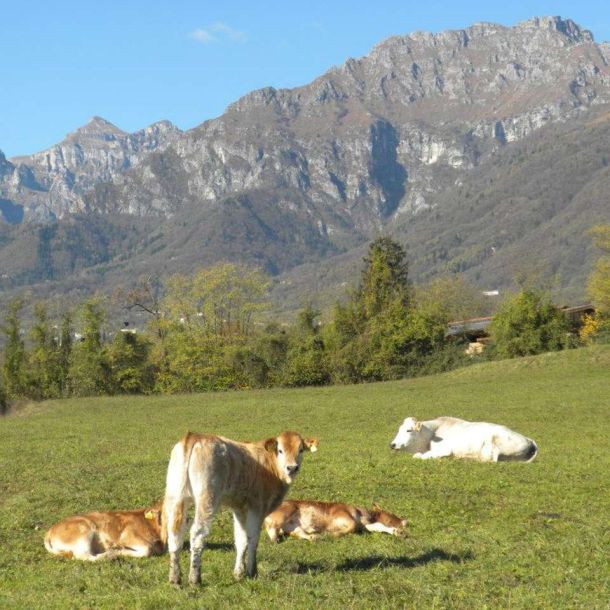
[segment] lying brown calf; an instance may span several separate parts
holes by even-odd
[[[165,535],[162,531],[161,521],[162,515],[162,501],[150,508],[130,511],[95,512],[65,518],[50,528],[45,536],[44,545],[49,552],[61,556],[92,561],[115,558],[119,556],[144,557],[162,554],[165,550]]]
[[[372,532],[381,532],[397,536],[403,536],[407,521],[380,508],[377,504],[370,510],[346,504],[300,500],[289,500],[283,502],[278,508],[266,517],[264,524],[270,539],[275,542],[279,541],[283,536],[292,536],[303,539],[313,540],[322,534],[327,533],[336,536],[367,531]]]

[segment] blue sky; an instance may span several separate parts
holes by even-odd
[[[510,25],[533,16],[556,15],[568,17],[592,31],[598,42],[610,40],[610,1],[524,1],[500,2],[460,0],[375,0],[369,1],[311,0],[307,2],[180,0],[169,2],[131,0],[96,2],[89,0],[22,1],[2,3],[0,14],[0,148],[8,156],[31,153],[52,145],[96,114],[131,132],[156,121],[167,118],[184,130],[222,113],[229,103],[251,90],[265,86],[290,87],[305,84],[332,66],[367,53],[374,44],[389,36],[419,30],[436,31],[461,28],[481,20]]]

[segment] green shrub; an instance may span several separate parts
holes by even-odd
[[[229,345],[225,351],[225,361],[233,373],[234,387],[245,388],[258,388],[265,387],[268,383],[269,371],[269,367],[264,358],[253,349],[247,346]]]
[[[563,313],[555,307],[542,292],[531,289],[526,289],[507,299],[501,306],[493,320],[490,328],[490,332],[493,342],[493,351],[494,355],[501,358],[505,357],[509,358],[537,354],[543,352],[560,350],[575,345],[575,340],[569,332],[569,325]]]

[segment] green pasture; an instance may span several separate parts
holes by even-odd
[[[73,399],[38,404],[0,420],[0,608],[80,608],[463,608],[468,610],[510,608],[609,608],[610,594],[610,348],[601,346],[523,359],[485,363],[437,376],[369,385],[170,396]],[[305,456],[303,468],[288,497],[343,501],[368,506],[374,501],[409,520],[410,536],[404,540],[377,533],[311,542],[290,540],[275,546],[264,536],[259,547],[259,579],[233,581],[232,517],[225,510],[218,515],[202,560],[204,586],[174,588],[167,583],[168,558],[128,559],[105,563],[84,563],[50,556],[43,547],[44,530],[62,517],[91,510],[136,508],[147,505],[162,496],[167,462],[172,446],[186,430],[216,433],[239,439],[261,439],[290,428],[321,439],[320,452]],[[540,451],[536,462],[487,464],[453,460],[419,461],[387,447],[404,416],[424,418],[446,415],[503,423],[536,440]],[[181,557],[186,572],[188,553]]]

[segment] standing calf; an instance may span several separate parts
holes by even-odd
[[[367,531],[372,532],[376,531],[396,536],[403,536],[407,521],[382,509],[379,505],[374,504],[373,509],[369,510],[342,503],[335,503],[301,500],[286,500],[263,521],[271,541],[278,542],[282,536],[292,536],[303,539],[313,540],[322,534],[327,533],[336,536]]]
[[[84,560],[95,561],[115,558],[119,556],[142,557],[163,554],[165,547],[165,541],[162,529],[162,513],[161,502],[151,508],[129,511],[94,512],[65,518],[50,528],[45,536],[44,545],[49,552],[61,556]]]
[[[300,467],[304,450],[317,451],[318,439],[303,439],[297,432],[283,432],[277,437],[254,443],[238,442],[218,436],[189,433],[178,442],[172,450],[168,468],[164,506],[164,518],[167,525],[167,538],[170,561],[169,581],[177,585],[181,580],[179,558],[183,540],[188,504],[194,501],[194,518],[190,533],[190,548],[191,556],[189,582],[196,585],[201,581],[201,555],[214,515],[222,504],[231,508],[233,514],[236,555],[234,574],[238,578],[244,574],[244,560],[247,551],[246,575],[253,578],[256,574],[256,552],[263,519],[280,504]]]

